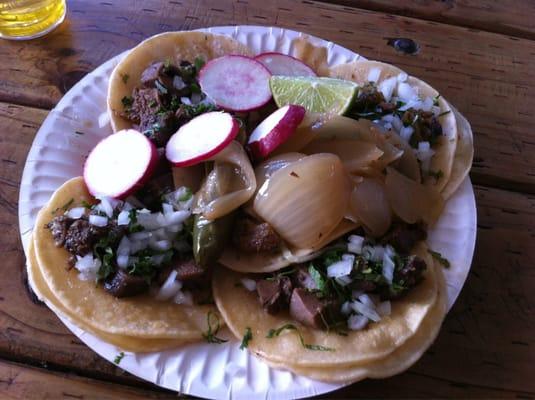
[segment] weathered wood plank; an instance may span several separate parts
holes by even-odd
[[[531,39],[535,39],[535,26],[532,17],[535,13],[535,3],[528,0],[504,0],[500,1],[488,0],[470,0],[466,1],[452,0],[445,1],[427,0],[408,0],[400,1],[378,0],[321,0],[330,3],[377,11],[466,27],[519,37]]]
[[[479,214],[478,242],[472,270],[466,285],[456,305],[448,317],[437,342],[415,367],[406,373],[379,383],[372,381],[357,384],[336,393],[335,397],[397,397],[401,396],[420,397],[440,396],[459,397],[517,397],[535,396],[535,383],[531,378],[535,347],[533,340],[535,329],[535,299],[531,293],[535,283],[535,276],[531,267],[535,262],[535,249],[532,245],[535,235],[535,196],[476,186]],[[0,242],[3,258],[2,278],[0,284],[0,356],[57,369],[73,371],[86,376],[129,384],[146,386],[98,356],[76,339],[46,307],[33,303],[24,285],[24,259],[18,237],[16,216],[18,188],[25,158],[34,134],[47,111],[5,104],[0,104],[0,221],[3,234]]]
[[[119,0],[89,6],[87,2],[75,0],[70,2],[67,22],[56,31],[44,38],[25,43],[3,42],[0,46],[0,100],[50,109],[74,83],[105,60],[158,32],[228,24],[251,24],[274,25],[305,31],[331,40],[354,50],[367,57],[394,63],[432,84],[466,115],[473,125],[476,136],[476,154],[472,176],[477,183],[535,193],[535,141],[532,128],[532,111],[535,107],[535,70],[531,67],[535,62],[535,42],[501,35],[359,9],[309,1],[305,2],[278,0],[268,9],[261,0],[201,0],[131,2]],[[417,56],[408,56],[398,53],[385,43],[388,37],[409,37],[420,43],[421,51]]]
[[[120,399],[131,400],[154,399],[177,399],[177,394],[157,392],[152,390],[146,390],[85,378],[69,373],[57,373],[16,363],[8,362],[0,360],[0,393],[3,399],[23,400],[52,399],[90,399],[109,400]]]

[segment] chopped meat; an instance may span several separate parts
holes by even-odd
[[[205,274],[205,270],[201,267],[192,259],[178,261],[174,268],[177,270],[177,279],[184,282],[191,281],[198,281],[203,279]]]
[[[114,296],[120,298],[134,296],[142,293],[148,290],[149,286],[147,282],[143,277],[132,275],[121,269],[118,269],[114,275],[104,282],[104,289]]]
[[[397,107],[396,104],[383,101],[378,104],[378,107],[384,112],[393,112],[396,108]]]
[[[55,246],[60,247],[64,245],[68,229],[73,220],[63,215],[54,218],[51,222],[47,224],[47,228],[50,230],[54,240]]]
[[[175,72],[170,66],[167,68],[163,62],[158,62],[151,64],[148,68],[144,70],[141,76],[141,82],[145,87],[150,88],[158,87],[157,85],[159,84],[169,91],[173,89],[173,76]],[[158,80],[158,84],[156,82]]]
[[[238,249],[248,252],[264,252],[275,251],[280,247],[281,241],[279,236],[267,222],[259,223],[249,217],[244,217],[236,221],[235,229],[233,237],[233,241]]]
[[[373,292],[377,289],[377,285],[373,282],[368,280],[354,280],[350,285],[350,289],[355,290],[362,291],[367,293],[369,292]]]
[[[159,92],[156,88],[136,88],[133,92],[133,100],[131,108],[128,111],[128,118],[133,121],[139,124],[141,130],[145,130],[150,121],[151,123],[154,115],[161,107],[163,104],[161,96]]]
[[[142,119],[140,123],[140,131],[144,132],[147,137],[158,147],[164,147],[167,143],[172,134],[176,132],[178,125],[177,119],[172,111],[166,111],[153,114],[149,117]]]
[[[425,141],[429,142],[433,146],[442,134],[442,127],[434,113],[429,111],[415,110],[411,108],[405,111],[401,119],[405,126],[412,126],[414,130],[410,140],[410,145],[416,148],[420,142]]]
[[[154,176],[140,189],[136,192],[135,197],[147,207],[150,209],[155,209],[161,206],[162,201],[160,197],[164,194],[170,192],[174,189],[172,172],[169,169],[169,171],[158,176]]]
[[[294,266],[296,270],[292,275],[292,281],[295,287],[303,288],[309,290],[316,290],[318,289],[317,285],[315,281],[310,274],[307,267],[303,264],[299,264]]]
[[[290,314],[292,318],[307,326],[319,329],[326,329],[332,324],[340,319],[340,303],[331,299],[320,299],[314,294],[302,288],[297,288],[293,290],[290,302]]]
[[[374,111],[378,106],[380,104],[385,102],[385,99],[382,93],[378,91],[375,85],[370,83],[363,86],[359,89],[357,97],[353,104],[352,110],[356,112],[361,112]]]
[[[418,284],[423,278],[423,272],[426,270],[427,266],[424,260],[417,256],[410,256],[407,261],[405,265],[399,270],[395,270],[394,280],[400,282],[402,281],[404,286],[408,288],[412,287]]]
[[[292,287],[291,281],[288,277],[284,276],[273,280],[261,279],[256,282],[256,290],[259,297],[259,300],[265,310],[271,314],[275,314],[283,309],[287,309],[291,295]]]
[[[64,246],[69,253],[82,256],[91,252],[94,244],[101,238],[109,233],[109,227],[97,227],[89,223],[85,218],[81,218],[74,221],[69,227],[65,236]]]
[[[382,240],[383,244],[391,244],[397,252],[403,255],[409,254],[410,252],[418,242],[425,240],[428,237],[426,232],[421,224],[409,224],[399,223],[394,226]]]

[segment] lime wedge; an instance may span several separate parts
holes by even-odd
[[[302,105],[307,111],[321,113],[341,115],[346,112],[350,106],[358,88],[357,84],[351,81],[322,77],[302,77],[280,76],[272,76],[270,79],[270,87],[275,101],[278,107],[280,107],[290,104]]]

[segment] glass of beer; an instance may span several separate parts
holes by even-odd
[[[64,20],[66,12],[66,0],[0,0],[0,38],[19,40],[32,39],[44,35],[52,30],[56,27]]]

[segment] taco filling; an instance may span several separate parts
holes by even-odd
[[[139,83],[133,90],[131,96],[123,96],[122,101],[124,109],[119,115],[132,122],[133,126],[152,140],[157,147],[165,146],[171,135],[181,126],[200,114],[218,109],[201,90],[198,79],[198,74],[204,63],[204,59],[198,57],[194,60],[183,60],[175,64],[170,60],[154,62],[142,72]],[[122,74],[123,80],[131,79],[128,74]]]
[[[427,234],[421,225],[398,223],[384,237],[377,239],[366,237],[362,229],[348,236],[345,241],[336,241],[324,254],[305,263],[294,264],[277,272],[262,276],[252,276],[241,279],[242,285],[248,289],[255,292],[262,307],[268,314],[288,313],[292,319],[306,326],[317,329],[358,330],[365,328],[370,321],[377,322],[384,316],[390,314],[391,305],[390,301],[404,296],[423,279],[423,274],[427,267],[425,260],[410,253],[419,242],[425,240]]]

